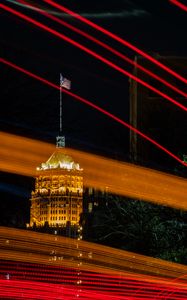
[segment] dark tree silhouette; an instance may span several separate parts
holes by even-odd
[[[87,218],[87,225],[84,230],[85,238],[91,241],[122,249],[131,251],[180,263],[187,264],[187,213],[167,207],[153,204],[146,202],[113,195],[108,195],[106,199],[99,206],[95,208]],[[86,236],[86,228],[89,233]]]

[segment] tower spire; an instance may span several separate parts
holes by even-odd
[[[62,128],[62,88],[70,89],[71,87],[71,81],[63,77],[61,73],[60,74],[60,89],[59,87],[60,95],[60,106],[59,121],[60,125],[59,132],[59,136],[56,137],[56,147],[59,148],[64,148],[65,146],[65,136],[63,135]]]

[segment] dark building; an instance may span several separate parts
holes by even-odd
[[[183,159],[183,155],[187,153],[187,112],[172,103],[168,100],[133,80],[130,80],[130,119],[131,125],[150,137],[181,159]],[[172,158],[162,150],[132,131],[130,132],[130,153],[132,161],[145,166],[151,167],[165,171],[172,171],[181,168],[180,164],[173,158]],[[187,98],[168,87],[163,83],[145,73],[136,66],[134,68],[133,74],[172,98],[183,105],[187,107]],[[170,84],[187,93],[187,85],[175,77],[160,68],[141,56],[137,56],[135,59],[135,63],[144,67],[170,83]],[[163,64],[167,66],[185,78],[187,78],[187,57],[162,56],[156,55],[153,57]]]

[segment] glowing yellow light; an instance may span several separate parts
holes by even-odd
[[[164,173],[150,169],[141,167],[128,163],[115,161],[94,155],[71,149],[66,149],[67,153],[82,165],[84,169],[84,186],[91,187],[102,190],[106,187],[108,192],[114,193],[155,203],[186,210],[187,208],[187,180],[183,178]],[[1,159],[0,163],[0,167],[2,171],[29,176],[35,176],[35,169],[41,162],[47,160],[50,154],[54,152],[54,147],[52,145],[13,135],[2,132],[0,132],[1,143],[0,150],[0,155]]]

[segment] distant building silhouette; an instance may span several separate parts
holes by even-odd
[[[183,160],[183,154],[186,154],[187,150],[187,112],[183,110],[164,98],[133,80],[130,80],[130,124],[144,133],[172,152]],[[143,165],[165,170],[174,170],[179,163],[154,145],[151,142],[147,141],[131,130],[130,137],[130,153],[132,161]],[[171,97],[175,100],[187,107],[187,98],[177,93],[159,81],[140,70],[136,65],[134,68],[133,74],[156,88]],[[135,56],[135,63],[143,66],[178,88],[187,93],[187,85],[141,56]],[[166,65],[187,79],[187,57],[179,57],[155,55],[155,57],[158,61]]]

